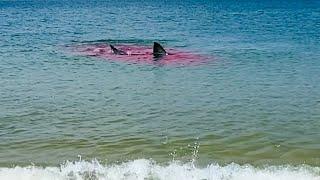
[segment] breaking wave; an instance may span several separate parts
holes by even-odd
[[[49,180],[104,180],[116,180],[120,179],[137,180],[149,179],[166,180],[176,179],[183,180],[194,180],[198,179],[219,180],[320,180],[320,167],[301,166],[297,167],[289,166],[270,166],[262,168],[254,167],[250,165],[239,165],[234,163],[224,166],[216,164],[211,164],[203,168],[196,167],[193,163],[172,162],[166,165],[161,165],[151,160],[141,159],[117,164],[103,165],[96,161],[89,162],[87,161],[67,162],[59,167],[40,167],[32,166],[26,167],[0,168],[0,180],[40,180],[44,179]]]

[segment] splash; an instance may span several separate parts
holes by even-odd
[[[86,45],[81,45],[74,47],[73,51],[77,54],[85,56],[94,56],[103,59],[115,61],[119,61],[136,64],[143,64],[166,65],[198,65],[207,62],[210,58],[203,55],[193,53],[171,48],[165,48],[169,55],[158,58],[154,58],[152,51],[152,46],[139,45],[123,44],[116,44],[116,48],[120,49],[128,55],[118,55],[114,54],[108,44],[84,44]]]
[[[87,162],[89,161],[68,162],[58,167],[37,167],[33,166],[27,167],[0,168],[0,179],[21,180],[35,180],[46,179],[65,180],[69,179],[76,180],[116,180],[120,179],[137,180],[149,179],[170,180],[180,179],[189,180],[207,179],[216,180],[300,180],[320,180],[320,168],[316,167],[302,166],[298,167],[284,166],[271,166],[263,168],[258,168],[248,165],[241,166],[233,163],[225,166],[221,166],[217,164],[211,164],[203,168],[198,168],[192,163],[185,163],[185,164],[175,161],[165,165],[160,165],[151,160],[140,159],[120,164],[102,165],[97,161]]]

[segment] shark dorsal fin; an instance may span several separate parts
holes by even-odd
[[[156,57],[160,57],[166,55],[167,53],[165,50],[159,43],[155,42],[154,41],[153,50],[153,55]]]
[[[112,45],[110,43],[110,47],[113,53],[117,55],[126,55],[128,54],[124,51],[120,50],[116,48]]]

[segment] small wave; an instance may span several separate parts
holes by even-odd
[[[257,168],[250,165],[240,165],[233,163],[225,166],[221,166],[217,164],[211,164],[204,168],[198,168],[192,163],[188,163],[172,162],[166,165],[160,165],[151,160],[141,159],[133,161],[103,166],[97,161],[88,162],[88,161],[67,162],[59,167],[35,167],[37,166],[6,168],[0,168],[0,180],[40,180],[44,179],[65,180],[114,180],[122,179],[137,180],[150,179],[169,180],[173,179],[188,180],[204,179],[213,180],[320,180],[320,168],[316,167],[302,166],[298,167],[286,166],[271,166],[263,168]]]

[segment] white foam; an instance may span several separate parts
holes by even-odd
[[[316,167],[300,166],[301,167],[281,166],[272,166],[264,168],[256,168],[250,165],[242,166],[233,163],[226,166],[221,166],[217,164],[211,164],[204,168],[197,168],[192,163],[182,164],[178,162],[172,162],[165,166],[160,165],[150,160],[140,159],[120,164],[116,164],[103,166],[96,161],[90,162],[85,161],[73,162],[69,162],[59,167],[44,167],[46,168],[32,166],[26,167],[0,168],[0,179],[3,180],[83,180],[87,179],[116,180],[120,179],[137,180],[151,179],[168,180],[196,180],[200,179],[217,180],[320,180],[320,168]]]

